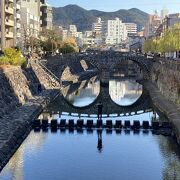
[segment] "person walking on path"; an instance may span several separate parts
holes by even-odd
[[[102,119],[102,114],[103,104],[101,102],[97,104],[98,110],[98,120]]]

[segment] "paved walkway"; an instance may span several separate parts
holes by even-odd
[[[178,144],[180,144],[180,107],[179,107],[172,102],[167,99],[163,96],[159,90],[153,83],[149,82],[143,82],[143,83],[148,91],[152,99],[154,105],[164,114],[165,114],[172,124],[175,135],[177,139]]]
[[[0,119],[0,172],[4,166],[15,152],[20,145],[27,136],[31,130],[32,121],[37,118],[42,111],[44,107],[46,107],[51,101],[53,99],[59,94],[58,90],[47,90],[43,92],[38,96],[28,102],[19,108],[14,112],[8,115],[7,115]]]

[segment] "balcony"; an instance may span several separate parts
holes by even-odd
[[[14,21],[9,19],[6,19],[5,21],[5,25],[8,26],[13,27],[14,25]]]
[[[17,20],[18,19],[22,18],[21,17],[21,16],[18,12],[16,15]]]
[[[5,8],[5,12],[9,14],[12,14],[13,16],[14,12],[14,9],[10,7],[6,6]]]
[[[6,32],[6,38],[9,38],[13,39],[13,34],[14,36],[13,32]]]
[[[17,38],[20,38],[21,37],[21,33],[17,33]]]
[[[16,26],[19,30],[21,28],[21,24],[19,23],[17,23]]]
[[[16,4],[16,9],[18,10],[22,9],[21,8],[19,4]]]

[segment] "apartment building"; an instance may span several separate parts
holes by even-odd
[[[107,45],[108,44],[113,45],[122,43],[124,41],[127,39],[127,34],[126,25],[123,23],[122,22],[119,18],[115,18],[115,20],[109,20],[103,24],[103,39]]]
[[[15,3],[14,0],[1,0],[0,3],[0,35],[1,49],[8,47],[10,47],[14,46],[15,42],[14,31],[14,16],[15,12],[14,11],[14,7]]]
[[[102,26],[103,22],[99,16],[96,20],[96,22],[92,24],[92,32],[95,33],[96,37],[98,36],[99,38],[101,36],[102,30]]]
[[[40,1],[34,0],[21,0],[21,21],[22,29],[21,27],[22,38],[25,38],[25,36],[32,36],[36,38],[38,37],[40,29]]]
[[[125,23],[126,28],[128,36],[133,36],[137,34],[137,24],[133,23]]]
[[[15,8],[14,10],[15,14],[14,18],[15,24],[14,28],[14,32],[15,46],[18,46],[19,47],[21,43],[21,26],[22,28],[21,23],[21,0],[15,0],[15,5],[14,9]]]
[[[162,22],[163,29],[162,27],[164,33],[165,31],[166,30],[176,24],[180,24],[180,13],[176,13],[174,14],[170,14],[165,17]]]
[[[69,33],[68,31],[69,35],[67,36],[72,37],[77,37],[77,29],[76,25],[69,25]]]
[[[147,24],[146,22],[145,31],[145,35],[146,39],[151,38],[155,36],[156,36],[156,32],[159,27],[161,23],[161,17],[159,17],[157,13],[156,11],[154,15],[149,15],[149,18]]]
[[[48,4],[44,2],[46,1],[41,1],[40,13],[41,17],[40,15],[41,24],[41,28],[43,29],[47,29],[52,30],[53,25],[52,22],[53,17],[52,14],[52,7]]]

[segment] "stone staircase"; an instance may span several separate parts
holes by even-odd
[[[59,81],[59,78],[57,77],[48,69],[38,60],[31,60],[30,63],[30,65],[36,76],[44,87],[46,89],[60,89],[61,85]]]

